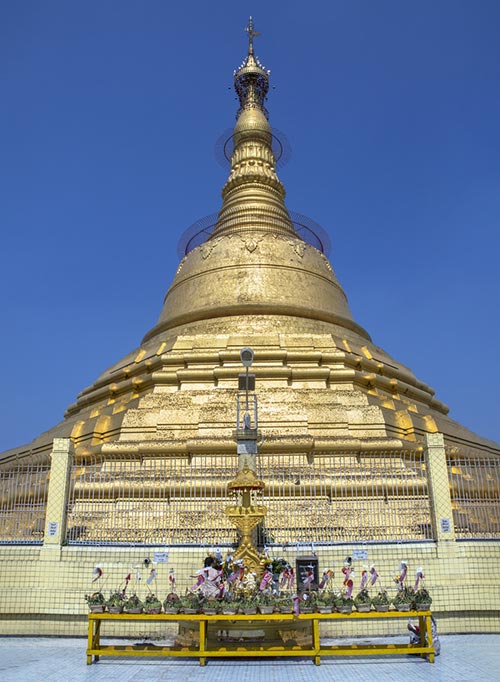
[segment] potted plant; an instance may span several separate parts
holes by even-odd
[[[105,602],[108,612],[114,614],[118,614],[123,612],[124,607],[125,599],[121,592],[113,592],[110,596]]]
[[[274,611],[276,600],[275,596],[269,591],[261,591],[258,595],[258,609],[261,614],[272,614]]]
[[[85,599],[87,602],[91,613],[103,613],[105,610],[106,601],[104,595],[99,591],[89,595],[85,595]]]
[[[143,612],[143,604],[139,597],[135,594],[133,594],[125,600],[124,607],[125,611],[130,614],[139,614]]]
[[[216,615],[220,609],[220,604],[219,600],[213,597],[206,597],[202,603],[202,610],[204,614],[209,615]]]
[[[301,595],[300,603],[299,601],[300,607],[300,612],[305,614],[309,613],[313,613],[315,609],[314,605],[315,597],[313,597],[311,593],[306,592]]]
[[[165,613],[170,615],[177,614],[181,607],[181,600],[176,593],[170,592],[166,597],[163,604]],[[198,603],[195,609],[197,610]],[[196,598],[198,602],[198,598],[196,597]]]
[[[403,586],[397,593],[392,602],[396,610],[401,611],[409,611],[414,598],[415,594],[411,588],[407,586]]]
[[[157,614],[161,613],[162,607],[161,601],[157,598],[155,594],[151,593],[146,596],[144,603],[144,609],[145,613],[150,614]]]
[[[343,593],[342,593],[336,597],[335,602],[336,609],[341,613],[351,613],[353,608],[354,603],[352,598],[347,596]]]
[[[371,603],[374,607],[376,611],[381,612],[385,612],[389,610],[390,605],[390,601],[386,591],[381,589],[378,594],[371,598]]]
[[[432,598],[428,591],[425,587],[421,587],[414,593],[412,605],[415,610],[420,611],[424,611],[429,610],[432,602]]]
[[[225,594],[220,603],[222,615],[235,615],[238,610],[239,600],[232,596]]]
[[[293,613],[294,607],[293,597],[290,595],[283,595],[278,599],[277,604],[278,608],[281,613],[286,614]]]
[[[243,596],[240,602],[239,606],[239,610],[248,615],[252,615],[257,613],[258,598],[255,594],[251,593],[252,594],[247,594]]]
[[[180,607],[184,614],[195,614],[199,612],[200,606],[200,602],[199,598],[197,594],[192,592],[186,592],[186,594],[179,599]]]
[[[335,604],[335,596],[333,592],[319,591],[314,593],[313,604],[316,611],[324,614],[332,612]]]
[[[367,589],[365,588],[358,593],[354,599],[354,604],[358,612],[369,612],[371,609],[371,600]]]

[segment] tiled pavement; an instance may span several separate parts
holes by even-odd
[[[322,682],[345,679],[362,682],[377,680],[465,682],[481,680],[500,680],[500,635],[441,635],[441,655],[431,664],[417,656],[394,656],[358,658],[323,658],[319,667],[315,666],[309,658],[243,659],[209,659],[205,668],[200,666],[197,659],[168,658],[164,659],[130,658],[103,658],[96,664],[87,667],[85,654],[86,644],[85,639],[0,637],[0,682],[51,682],[55,681],[76,682],[100,680],[126,682],[153,682],[169,680],[173,682],[294,682]],[[409,641],[394,638],[390,642]]]

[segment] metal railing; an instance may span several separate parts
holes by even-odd
[[[310,462],[305,455],[284,456],[272,455],[259,457],[259,476],[266,484],[263,503],[269,508],[264,523],[264,538],[269,543],[379,541],[423,540],[432,538],[430,508],[425,467],[421,452],[383,452],[358,455],[325,453]]]
[[[461,456],[454,453],[447,456],[448,474],[456,537],[464,539],[484,539],[500,537],[500,460],[478,456]]]
[[[0,466],[0,543],[11,543],[38,544],[43,541],[44,532],[50,462],[28,457],[11,460]]]

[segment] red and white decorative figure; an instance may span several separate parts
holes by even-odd
[[[344,574],[344,579],[343,584],[346,588],[346,596],[348,599],[351,598],[353,589],[353,579],[355,576],[352,566],[352,561],[351,557],[346,557],[344,565],[342,569],[342,573]]]
[[[306,576],[303,582],[303,585],[304,589],[309,589],[314,580],[314,566],[310,565],[309,565],[305,568],[307,568]]]
[[[124,586],[121,593],[121,595],[124,599],[126,592],[126,590],[131,579],[131,575],[130,573],[126,576]]]
[[[418,567],[416,573],[416,579],[414,587],[414,588],[415,593],[418,589],[421,581],[423,582],[425,577],[423,573],[423,571],[422,567]]]
[[[398,578],[395,578],[395,582],[397,583],[399,591],[400,590],[402,590],[405,584],[407,573],[407,562],[405,561],[401,561],[399,565],[399,568],[400,574]]]
[[[272,572],[267,569],[266,569],[263,574],[259,587],[260,591],[265,591],[270,584],[272,585]]]
[[[321,589],[325,588],[329,583],[335,576],[334,571],[332,570],[327,570],[323,572],[322,578],[320,582],[318,587]]]
[[[364,588],[366,587],[368,580],[368,569],[367,571],[365,567],[362,571],[361,577],[360,590],[366,589]]]
[[[98,566],[96,566],[93,571],[93,575],[94,577],[92,581],[92,583],[96,582],[98,580],[102,577],[103,573],[103,570]]]

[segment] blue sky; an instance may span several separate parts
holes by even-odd
[[[28,0],[0,3],[0,222],[2,234],[0,280],[2,383],[0,450],[26,443],[61,420],[65,409],[105,368],[138,345],[145,332],[155,324],[177,265],[176,245],[184,230],[199,218],[218,210],[227,170],[218,165],[213,150],[216,139],[235,122],[231,74],[246,53],[245,25],[251,13],[260,35],[255,50],[271,73],[273,89],[268,102],[272,125],[286,133],[294,154],[281,173],[289,208],[309,216],[326,229],[332,242],[331,262],[347,294],[355,318],[383,348],[436,390],[437,397],[452,407],[449,415],[479,434],[500,442],[498,338],[500,334],[498,265],[500,214],[500,3],[496,0],[350,0],[322,2],[169,2],[157,0]]]

